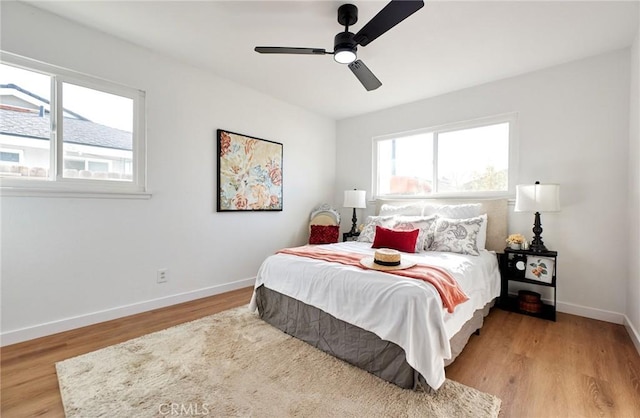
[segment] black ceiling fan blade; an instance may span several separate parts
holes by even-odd
[[[365,88],[368,92],[376,89],[382,85],[378,78],[371,72],[361,60],[357,60],[347,65]]]
[[[260,53],[267,54],[293,54],[316,55],[322,55],[327,54],[326,49],[316,48],[308,48],[286,47],[271,47],[259,46],[254,48],[255,51]]]
[[[424,6],[424,1],[398,0],[393,0],[388,4],[363,27],[358,32],[354,37],[354,41],[361,46],[365,46],[401,22]]]

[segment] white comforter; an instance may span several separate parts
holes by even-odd
[[[421,264],[434,265],[447,269],[454,277],[470,299],[457,307],[451,314],[446,311],[437,292],[433,286],[423,281],[371,270],[286,254],[279,254],[268,257],[257,273],[255,287],[263,286],[318,308],[339,319],[374,333],[381,338],[395,343],[404,349],[408,363],[421,374],[432,388],[437,389],[445,382],[444,361],[452,356],[449,339],[459,331],[464,323],[471,318],[474,312],[499,295],[500,279],[495,253],[482,250],[479,257],[440,252],[428,252],[416,254],[401,254],[407,259],[412,259]],[[370,243],[345,242],[323,246],[328,249],[370,255],[374,253]],[[250,304],[250,309],[255,311],[255,292]],[[326,268],[329,263],[336,268]]]

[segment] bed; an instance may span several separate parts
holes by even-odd
[[[420,264],[441,267],[451,273],[469,299],[448,312],[434,287],[428,283],[383,272],[289,254],[279,253],[266,258],[258,273],[250,308],[258,310],[262,319],[285,332],[396,385],[411,389],[437,390],[445,381],[445,367],[452,362],[463,349],[471,335],[482,327],[483,320],[500,291],[499,271],[495,251],[503,248],[506,231],[507,201],[502,199],[477,201],[377,201],[375,217],[369,218],[359,242],[353,241],[322,245],[323,250],[369,256],[375,251],[366,237],[369,226],[388,218],[395,222],[398,217],[414,216],[464,219],[468,212],[457,208],[474,207],[473,217],[485,214],[485,249],[478,249],[477,255],[455,253],[448,251],[424,251],[402,254],[403,258]],[[444,215],[436,213],[442,208],[448,208]],[[426,207],[434,214],[425,214]]]

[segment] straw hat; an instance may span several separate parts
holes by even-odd
[[[396,250],[383,248],[381,249],[377,249],[373,257],[366,257],[360,260],[360,263],[367,268],[382,271],[388,271],[406,269],[416,265],[416,263],[402,260],[400,252]]]

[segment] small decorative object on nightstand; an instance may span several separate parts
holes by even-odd
[[[507,244],[508,244],[509,248],[517,250],[523,249],[522,246],[524,244],[525,240],[524,236],[520,234],[510,234],[506,240]]]
[[[504,253],[498,254],[501,279],[501,292],[499,305],[502,309],[556,321],[556,292],[557,251],[549,251],[515,250],[510,248],[505,248]],[[551,288],[553,292],[553,305],[541,302],[537,293],[529,291],[520,291],[518,296],[509,295],[509,281],[526,283]]]

